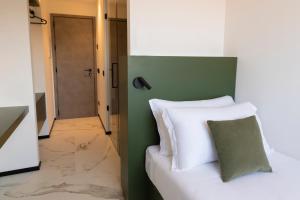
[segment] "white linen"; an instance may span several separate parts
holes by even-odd
[[[273,148],[270,146],[265,137],[263,129],[262,123],[258,114],[255,115],[259,126],[262,138],[264,149],[267,156],[267,157],[273,152]]]
[[[207,122],[209,120],[219,121],[228,120],[233,120],[245,118],[256,115],[257,108],[250,103],[243,103],[241,104],[235,104],[230,106],[215,108],[168,108],[163,113],[163,119],[170,135],[173,154],[172,167],[173,170],[187,170],[199,165],[217,160],[217,155],[215,147]],[[266,151],[268,151],[269,146],[265,146]],[[266,143],[263,135],[263,144]]]
[[[256,173],[237,178],[227,183],[223,183],[220,177],[219,168],[217,163],[208,163],[188,171],[180,172],[171,171],[171,158],[163,156],[159,154],[159,146],[150,146],[146,152],[146,171],[151,180],[165,200],[296,200],[300,199],[300,161],[294,159],[274,151],[269,158],[270,163],[273,169],[273,173]]]
[[[187,107],[217,107],[226,106],[234,104],[234,99],[230,96],[225,96],[223,97],[208,100],[190,101],[170,101],[158,99],[153,99],[149,100],[149,103],[153,114],[156,120],[158,130],[160,137],[160,148],[161,146],[160,153],[163,155],[172,155],[172,149],[171,147],[169,134],[167,129],[163,121],[162,117],[163,111],[167,108],[174,107],[178,108]]]

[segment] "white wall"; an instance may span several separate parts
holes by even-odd
[[[36,116],[33,82],[33,78],[31,62],[29,21],[28,12],[28,4],[27,0],[12,0],[8,1],[4,0],[0,0],[0,5],[6,5],[0,7],[0,90],[0,107],[11,106],[29,106],[29,113],[21,124],[0,150],[0,172],[37,166],[39,163]]]
[[[48,21],[47,25],[42,26],[43,36],[43,41],[45,61],[45,84],[47,108],[48,125],[48,129],[50,129],[56,116],[55,107],[54,77],[52,54],[51,28],[50,14],[64,14],[75,15],[92,16],[96,16],[97,14],[96,0],[91,0],[87,1],[81,0],[40,0],[41,8],[41,15]]]
[[[45,58],[43,42],[43,28],[42,30],[43,25],[37,24],[30,24],[30,32],[31,48],[32,66],[33,70],[33,74],[34,92],[37,93],[45,93],[46,88],[45,83]],[[49,120],[45,120],[43,127],[40,131],[38,136],[42,136],[49,135],[50,131]],[[41,16],[41,12],[40,7],[30,7],[30,9],[34,11],[36,16]],[[30,21],[35,22],[39,22],[39,20],[37,19],[30,19]]]
[[[34,91],[37,92],[45,92],[45,63],[43,43],[43,38],[42,25],[32,24],[30,26],[31,52],[32,58],[33,75],[34,81]],[[42,15],[40,13],[40,9],[36,7],[31,7],[32,10],[34,10],[36,15],[38,16]]]
[[[109,119],[108,112],[106,106],[108,105],[109,101],[109,97],[108,93],[109,91],[108,76],[107,76],[103,77],[102,72],[103,70],[108,75],[109,73],[109,64],[108,51],[109,49],[107,41],[108,41],[107,36],[107,22],[104,18],[105,12],[106,14],[106,9],[107,1],[105,0],[97,0],[97,42],[98,46],[97,55],[97,67],[100,69],[101,73],[97,75],[97,78],[98,100],[100,103],[100,105],[98,105],[98,113],[100,116],[103,124],[106,131],[109,131],[110,127],[109,126]]]
[[[263,0],[227,0],[227,13],[225,43],[225,55],[238,57],[237,89],[236,93],[238,101],[251,101],[258,106],[266,134],[267,138],[272,146],[281,151],[300,159],[300,148],[299,144],[300,140],[299,122],[300,116],[300,66],[299,56],[300,48],[300,14],[299,10],[300,6],[300,1],[290,0],[281,1]]]
[[[45,0],[40,0],[40,4],[41,4],[40,8],[41,16],[42,18],[47,19],[48,23],[47,25],[43,25],[41,26],[42,32],[42,39],[43,39],[41,44],[43,45],[44,68],[45,90],[46,101],[47,119],[44,125],[40,134],[41,136],[44,135],[48,135],[53,124],[55,116],[55,108],[54,93],[54,89],[53,70],[51,56],[51,48],[50,44],[51,44],[49,32],[48,27],[50,22],[48,17]]]
[[[129,18],[129,50],[130,55],[139,55],[180,56],[223,56],[225,12],[225,0],[150,0],[129,0]]]

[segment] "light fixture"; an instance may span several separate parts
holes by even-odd
[[[40,4],[39,0],[29,0],[29,5],[33,7],[39,7],[40,5]]]

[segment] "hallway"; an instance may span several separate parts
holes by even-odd
[[[39,140],[40,150],[40,156],[42,163],[40,171],[39,171],[0,178],[0,200],[11,200],[15,199],[26,200],[98,200],[107,199],[112,200],[123,199],[120,181],[120,159],[109,137],[106,136],[98,118],[86,118],[67,120],[60,120],[56,121],[50,139]]]

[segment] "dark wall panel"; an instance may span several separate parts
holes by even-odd
[[[145,171],[145,152],[147,147],[151,145],[160,144],[155,121],[150,109],[148,101],[152,98],[158,98],[170,100],[195,100],[208,99],[227,95],[234,96],[235,92],[236,70],[237,58],[213,57],[160,57],[130,56],[127,61],[124,60],[123,64],[120,68],[124,67],[123,72],[120,72],[120,77],[122,84],[126,85],[121,87],[125,90],[120,95],[120,101],[124,101],[120,107],[121,115],[121,136],[122,140],[121,145],[122,175],[122,182],[127,196],[129,200],[142,200],[153,199],[153,189]],[[152,90],[134,88],[132,82],[134,78],[140,76],[144,77],[152,86]],[[125,82],[127,78],[127,84]]]

